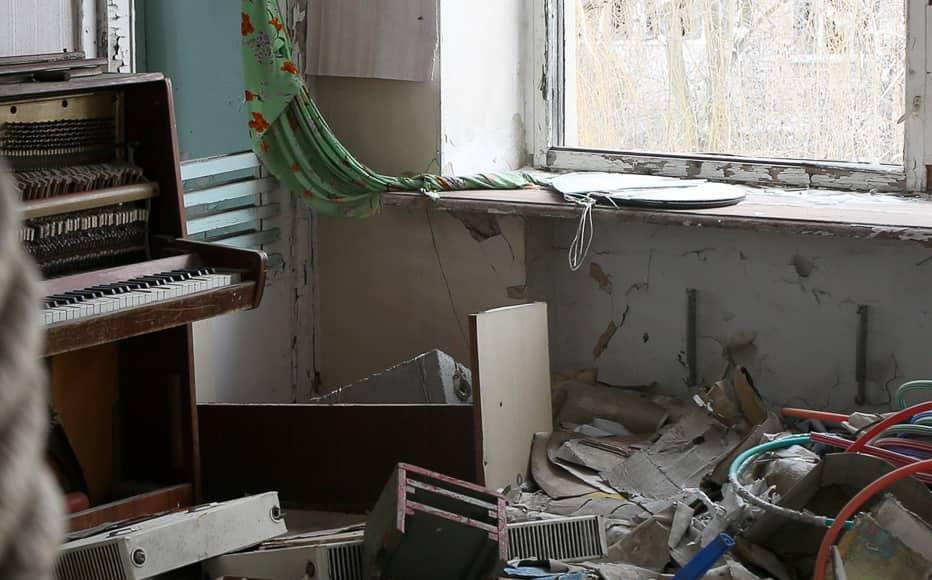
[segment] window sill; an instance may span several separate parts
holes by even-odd
[[[745,230],[825,237],[903,241],[932,247],[932,201],[891,195],[852,193],[822,190],[797,191],[748,188],[748,197],[744,202],[732,207],[697,210],[674,210],[597,208],[594,213],[597,219],[622,222]],[[581,213],[578,206],[563,201],[557,193],[543,189],[471,191],[443,192],[436,201],[418,193],[391,192],[383,195],[385,207],[432,208],[446,211],[469,212],[562,219],[577,219]]]

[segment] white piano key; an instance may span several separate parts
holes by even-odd
[[[82,300],[69,305],[43,308],[43,322],[47,325],[97,316],[146,305],[180,298],[238,283],[242,277],[238,274],[215,273],[195,276],[185,280],[162,283],[146,288],[101,297]]]

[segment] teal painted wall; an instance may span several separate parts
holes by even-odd
[[[162,72],[172,79],[174,89],[179,139],[182,161],[249,150],[250,146],[243,96],[244,83],[240,52],[240,2],[228,0],[137,0],[137,13],[141,15],[138,67],[142,70]]]

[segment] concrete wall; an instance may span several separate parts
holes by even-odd
[[[387,209],[378,217],[360,221],[320,218],[317,234],[321,391],[332,389],[434,348],[442,348],[462,362],[468,362],[467,315],[482,309],[520,303],[525,297],[524,223],[519,218],[493,219],[467,225],[452,216],[431,212]],[[484,0],[478,3],[463,0],[442,0],[440,62],[431,83],[415,83],[366,79],[318,78],[313,81],[318,103],[337,136],[360,160],[381,172],[391,174],[448,171],[465,172],[516,168],[523,162],[523,89],[520,65],[522,3],[517,0]]]
[[[567,268],[566,249],[573,237],[575,223],[534,220],[529,233],[530,290],[532,297],[550,302],[552,358],[555,369],[598,368],[602,379],[615,384],[642,385],[657,382],[665,392],[685,394],[688,374],[686,363],[686,288],[698,289],[699,377],[707,382],[719,379],[730,361],[748,366],[764,396],[774,402],[833,409],[854,408],[858,305],[870,306],[868,364],[870,402],[887,405],[887,387],[894,389],[906,378],[932,377],[932,304],[928,290],[932,282],[932,251],[915,245],[864,240],[831,239],[737,231],[598,222],[590,263],[574,274]],[[608,345],[599,357],[594,351],[601,340]]]
[[[396,209],[363,221],[319,219],[318,235],[320,311],[319,328],[321,345],[320,368],[323,391],[335,388],[432,349],[440,348],[461,362],[469,364],[467,315],[487,308],[521,303],[526,293],[525,253],[522,221],[516,218],[498,219],[491,217],[478,227],[470,222],[470,227],[447,213]],[[483,232],[500,232],[489,237]]]
[[[525,104],[522,51],[525,47],[525,22],[528,3],[521,0],[447,0],[442,2],[441,19],[441,119],[443,172],[450,174],[463,174],[514,169],[523,166],[526,157],[524,108]]]
[[[925,298],[932,283],[932,251],[906,243],[803,237],[735,231],[598,222],[591,263],[578,273],[569,272],[566,254],[576,223],[497,217],[503,235],[478,241],[469,234],[488,230],[489,225],[465,224],[454,216],[409,210],[388,210],[375,219],[357,222],[322,220],[318,234],[322,381],[325,389],[340,385],[430,348],[443,347],[462,360],[466,354],[462,326],[471,311],[525,300],[524,294],[550,303],[552,358],[555,369],[599,368],[602,379],[616,384],[657,384],[667,393],[686,394],[686,289],[698,289],[700,380],[717,380],[731,362],[748,366],[765,397],[775,402],[839,409],[854,407],[857,311],[861,303],[871,308],[867,366],[870,401],[885,407],[890,390],[908,378],[932,376],[930,301]],[[514,146],[526,94],[535,87],[515,55],[528,44],[525,8],[513,2],[442,0],[441,84],[419,85],[350,80],[320,80],[322,107],[341,138],[365,161],[388,173],[425,169],[439,149],[442,168],[459,173],[515,167],[523,160]],[[420,130],[396,132],[380,117],[384,110],[401,116],[390,122]],[[510,243],[516,260],[504,249]]]

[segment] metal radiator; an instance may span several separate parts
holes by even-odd
[[[586,516],[509,524],[507,528],[510,550],[509,559],[547,559],[568,562],[577,562],[600,559],[605,557],[607,549],[604,523],[599,516]]]

